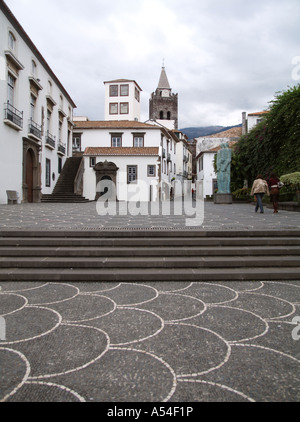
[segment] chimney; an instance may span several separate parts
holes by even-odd
[[[247,133],[247,123],[246,112],[243,112],[242,115],[242,135],[248,134]]]

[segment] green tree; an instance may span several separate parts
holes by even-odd
[[[276,93],[275,99],[270,102],[270,106],[268,112],[259,124],[255,127],[246,135],[242,136],[235,146],[234,150],[236,165],[233,161],[232,178],[234,185],[241,184],[241,180],[246,179],[251,183],[259,173],[267,177],[273,172],[279,176],[299,171],[300,167],[300,84],[283,92]]]

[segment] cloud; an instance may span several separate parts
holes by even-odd
[[[8,5],[62,82],[78,106],[76,113],[87,115],[92,119],[104,119],[104,81],[116,78],[135,79],[143,90],[142,97],[142,119],[148,119],[148,106],[150,96],[157,86],[164,57],[168,78],[173,91],[179,95],[179,126],[183,127],[216,124],[225,126],[240,123],[242,110],[248,112],[264,110],[274,97],[275,93],[295,84],[292,74],[294,66],[292,62],[293,58],[300,55],[299,38],[300,5],[299,0],[254,0],[247,2],[239,0],[114,0],[47,0],[5,0]]]

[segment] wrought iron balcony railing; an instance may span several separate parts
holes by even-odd
[[[46,133],[46,145],[48,145],[54,149],[56,144],[56,140],[55,136],[53,136],[48,130]]]
[[[66,147],[63,143],[59,142],[58,147],[58,152],[62,153],[63,154],[67,153],[66,152]]]
[[[4,119],[8,120],[20,128],[23,128],[23,112],[22,112],[18,110],[8,102],[4,104]]]
[[[34,135],[36,138],[41,139],[42,137],[42,131],[41,126],[34,122],[31,117],[31,119],[29,119],[28,127],[29,133],[30,134]]]

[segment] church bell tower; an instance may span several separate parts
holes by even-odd
[[[166,71],[164,65],[162,68],[158,86],[155,92],[152,93],[149,103],[149,116],[150,120],[156,121],[169,129],[178,129],[178,94],[173,94],[167,76]]]

